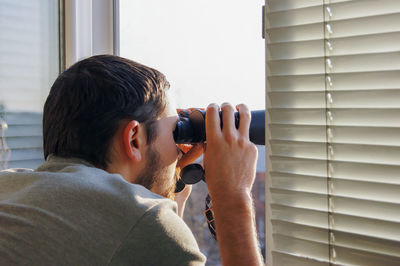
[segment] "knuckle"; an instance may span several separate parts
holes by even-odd
[[[258,155],[258,150],[256,146],[257,145],[254,145],[251,141],[249,147],[250,152],[256,155]]]
[[[238,142],[239,147],[243,148],[244,147],[245,147],[248,141],[245,137],[241,136],[242,137],[239,137],[237,142]]]
[[[225,138],[226,142],[228,142],[230,144],[234,143],[235,139],[236,138],[234,133],[230,131],[226,132],[225,133]]]

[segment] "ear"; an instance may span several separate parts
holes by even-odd
[[[143,129],[138,121],[132,120],[125,127],[123,131],[123,148],[126,155],[129,158],[134,162],[139,162],[142,158],[142,147],[144,146],[144,142],[143,135],[141,131]]]

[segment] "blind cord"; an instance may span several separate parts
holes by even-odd
[[[325,0],[323,0],[322,10],[323,14],[323,22],[324,44],[324,66],[325,78],[324,82],[325,88],[325,121],[326,151],[326,155],[327,163],[326,161],[327,185],[327,198],[328,238],[328,248],[329,264],[330,266],[334,264],[335,256],[335,250],[333,244],[333,232],[331,229],[333,220],[332,211],[331,201],[332,203],[331,194],[331,188],[332,184],[330,166],[331,151],[329,143],[330,141],[330,127],[329,127],[332,116],[330,111],[330,107],[328,101],[328,97],[331,95],[328,89],[328,86],[331,86],[331,78],[328,73],[327,64],[331,62],[327,54],[327,48],[329,49],[333,48],[331,46],[327,47],[329,38],[328,35],[327,28],[330,27],[329,23],[327,22],[326,13],[327,8],[329,8],[329,4],[327,5]],[[329,84],[327,83],[329,78]]]

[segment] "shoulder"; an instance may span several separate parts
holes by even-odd
[[[176,213],[176,205],[170,200],[165,199],[158,200],[156,204],[149,208],[137,223],[133,226],[125,240],[113,256],[112,264],[118,264],[159,265],[204,265],[205,261],[205,257],[200,251],[196,241],[191,231],[185,223]]]

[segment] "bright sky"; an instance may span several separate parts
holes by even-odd
[[[120,0],[120,55],[157,69],[164,73],[169,81],[179,107],[205,107],[212,102],[220,104],[224,102],[231,102],[232,104],[245,103],[253,110],[265,108],[265,54],[264,41],[261,36],[262,10],[263,0],[244,1],[240,0],[205,0],[201,1],[185,0]]]

